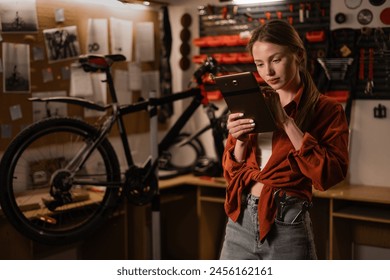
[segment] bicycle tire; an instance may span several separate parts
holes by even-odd
[[[178,146],[178,144],[191,136],[190,134],[186,133],[180,133],[166,150],[162,151],[162,154],[159,159],[159,170],[160,168],[159,177],[161,179],[166,179],[174,177],[192,172],[197,162],[201,157],[205,156],[205,149],[203,145],[200,140],[196,138],[182,146]],[[186,160],[183,160],[183,155],[186,155]],[[179,158],[175,157],[179,156]]]
[[[71,201],[59,206],[52,203],[56,201],[50,193],[50,180],[51,176],[66,165],[82,145],[88,145],[89,141],[98,135],[98,130],[91,125],[77,119],[56,117],[43,120],[31,125],[25,129],[10,143],[3,156],[0,163],[0,201],[2,210],[12,225],[21,233],[31,239],[41,243],[58,245],[71,243],[80,240],[100,227],[118,205],[121,194],[120,187],[94,187],[91,179],[91,186],[80,186],[71,185],[69,191]],[[86,163],[76,174],[75,178],[81,176],[84,180],[90,176],[97,176],[109,182],[119,182],[121,177],[119,163],[114,150],[108,139],[104,139],[88,159]]]

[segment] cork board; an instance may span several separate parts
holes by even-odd
[[[151,62],[141,62],[141,71],[155,71],[159,69],[159,63],[158,59],[159,49],[159,11],[152,9],[144,9],[142,10],[133,8],[128,4],[122,4],[122,7],[109,7],[86,2],[73,3],[66,1],[36,0],[36,5],[39,29],[37,33],[19,33],[15,34],[7,33],[2,33],[3,42],[25,44],[29,44],[30,48],[31,93],[4,93],[2,84],[1,86],[0,103],[1,108],[0,113],[0,122],[2,130],[2,135],[6,129],[7,135],[0,138],[0,151],[4,150],[14,136],[18,133],[27,125],[33,122],[32,104],[28,99],[35,92],[60,91],[66,91],[69,95],[70,85],[70,79],[64,79],[61,72],[64,67],[68,67],[77,59],[59,61],[52,63],[47,59],[44,35],[43,30],[54,28],[61,28],[69,26],[77,26],[77,31],[81,54],[87,53],[86,46],[88,18],[108,19],[108,25],[110,17],[131,21],[133,22],[133,26],[139,22],[153,22],[154,26],[155,56],[155,61]],[[126,129],[129,134],[147,132],[149,128],[149,120],[147,112],[138,112],[125,116]],[[83,117],[84,113],[83,109],[74,105],[67,105],[68,116],[74,116]],[[44,59],[35,61],[32,54],[34,46],[44,49]],[[21,108],[22,118],[13,120],[11,119],[10,108]],[[47,69],[49,66],[53,74],[53,80],[44,82],[42,72],[43,69]],[[55,18],[55,11],[63,8],[65,21],[57,24]],[[119,62],[114,66],[113,73],[115,69],[127,70],[127,62]],[[133,102],[136,102],[141,92],[132,92]],[[135,41],[137,36],[135,27],[133,30],[133,51],[135,48]],[[114,136],[118,134],[116,127],[112,133]],[[3,82],[3,73],[0,73],[0,81]],[[87,118],[87,121],[94,121],[94,118]],[[0,47],[0,54],[2,58],[2,51]],[[133,57],[132,61],[134,61],[134,50]]]

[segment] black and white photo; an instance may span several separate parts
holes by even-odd
[[[59,28],[47,29],[43,31],[47,54],[49,62],[53,62],[75,58],[80,55],[80,50],[79,41],[77,33],[77,26],[69,26],[67,27]]]
[[[30,93],[30,53],[28,44],[21,44],[7,43],[3,42],[2,46],[3,60],[4,65],[3,74],[3,91],[7,93]]]
[[[36,0],[2,0],[0,3],[1,32],[6,33],[21,33],[38,32],[38,24],[36,8]]]

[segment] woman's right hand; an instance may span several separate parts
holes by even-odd
[[[242,141],[246,141],[248,139],[249,135],[253,130],[255,126],[254,120],[253,119],[243,118],[243,113],[232,113],[228,115],[227,126],[228,131],[232,136],[238,140]]]

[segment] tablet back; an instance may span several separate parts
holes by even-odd
[[[233,113],[239,112],[244,113],[244,118],[252,118],[255,122],[255,127],[254,132],[258,133],[265,132],[270,132],[277,129],[272,113],[265,102],[264,97],[257,81],[251,72],[245,72],[241,73],[216,77],[215,80],[217,86],[220,90],[229,109]]]

